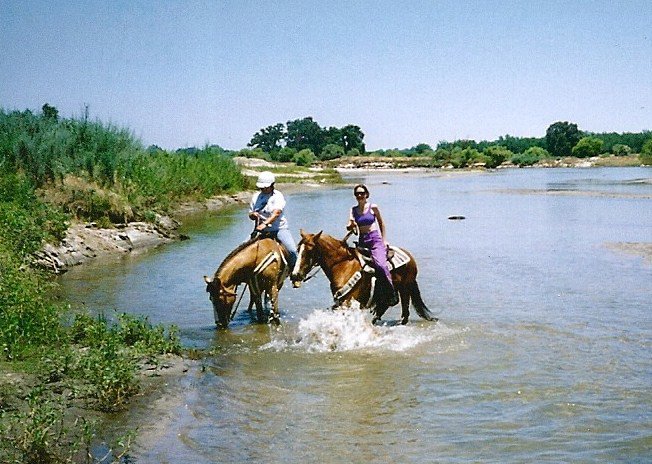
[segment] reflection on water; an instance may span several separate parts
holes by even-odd
[[[384,326],[371,327],[369,314],[359,311],[331,312],[329,287],[322,273],[297,290],[285,286],[279,298],[283,324],[278,328],[254,323],[242,309],[228,330],[215,330],[202,276],[213,272],[227,253],[247,237],[250,225],[241,208],[186,224],[191,239],[110,266],[76,268],[61,279],[68,296],[95,309],[128,311],[147,315],[152,321],[178,324],[185,344],[210,349],[214,354],[182,378],[181,404],[172,403],[165,416],[167,427],[141,438],[133,456],[136,462],[534,462],[641,462],[648,459],[652,445],[652,364],[649,353],[652,346],[652,265],[639,254],[627,254],[608,244],[652,243],[652,170],[643,168],[609,169],[522,169],[470,175],[371,175],[365,179],[387,223],[390,242],[408,248],[418,260],[420,292],[441,323],[422,322],[413,311],[408,326],[397,325],[399,310],[393,307]],[[343,236],[348,210],[354,201],[349,188],[290,195],[288,214],[292,228]],[[552,188],[584,193],[580,195],[538,195]],[[139,415],[155,422],[156,414],[147,409]],[[464,215],[465,221],[448,221],[451,215]]]

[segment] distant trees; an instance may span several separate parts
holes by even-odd
[[[364,135],[359,126],[350,124],[340,128],[335,127],[323,128],[311,117],[304,118],[288,121],[285,125],[280,123],[263,128],[253,136],[248,146],[260,149],[269,154],[273,160],[287,159],[289,154],[287,150],[283,152],[285,148],[293,151],[293,156],[306,149],[310,151],[317,159],[324,160],[342,156],[351,152],[360,154],[365,152]],[[300,156],[302,160],[306,157]]]
[[[578,143],[582,136],[582,135],[578,128],[577,124],[566,122],[555,122],[549,126],[546,132],[546,143],[548,151],[555,157],[560,157],[571,156],[573,147]]]
[[[317,161],[326,161],[346,156],[399,157],[414,157],[427,158],[428,165],[462,167],[480,165],[492,168],[509,161],[520,166],[528,166],[546,158],[559,158],[571,156],[585,158],[607,153],[623,156],[633,153],[640,153],[644,142],[652,137],[652,132],[648,131],[637,133],[591,133],[581,131],[575,123],[564,121],[553,122],[547,129],[544,137],[518,137],[507,134],[495,140],[484,140],[460,139],[453,141],[440,141],[435,148],[427,143],[420,143],[407,149],[391,148],[367,153],[364,141],[364,134],[359,126],[351,124],[341,127],[321,127],[311,116],[288,121],[285,125],[280,123],[263,128],[254,135],[248,145],[253,150],[240,150],[240,156],[262,157],[275,161],[285,162],[298,160],[304,165]],[[312,156],[305,156],[307,152],[299,153],[307,149]]]
[[[248,145],[250,147],[260,148],[269,153],[275,152],[280,150],[282,141],[286,138],[287,134],[285,130],[284,125],[279,123],[280,124],[272,125],[262,129],[254,135]]]

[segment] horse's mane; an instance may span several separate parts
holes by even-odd
[[[338,239],[326,233],[322,233],[319,240],[324,240],[326,247],[333,249],[340,248],[344,248],[350,256],[354,256],[354,249],[341,239]]]
[[[259,240],[259,237],[254,237],[239,245],[235,249],[229,253],[220,265],[217,270],[215,274],[217,275],[233,257],[246,248],[255,242]]]

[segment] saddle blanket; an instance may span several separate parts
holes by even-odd
[[[388,254],[388,267],[390,272],[406,264],[410,261],[410,256],[405,251],[400,248],[389,245],[390,252]],[[372,266],[373,261],[372,261],[371,257],[364,255],[358,251],[358,257],[364,273],[375,274],[375,270]]]

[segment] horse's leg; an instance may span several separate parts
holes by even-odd
[[[253,312],[252,310],[255,304],[255,297],[254,292],[251,286],[252,285],[248,285],[249,293],[249,301],[247,309],[250,318],[253,318]]]
[[[271,287],[270,292],[271,293],[270,297],[272,305],[269,316],[268,323],[271,323],[275,325],[280,325],[280,317],[278,307],[278,296],[279,292],[278,287],[275,282]]]

